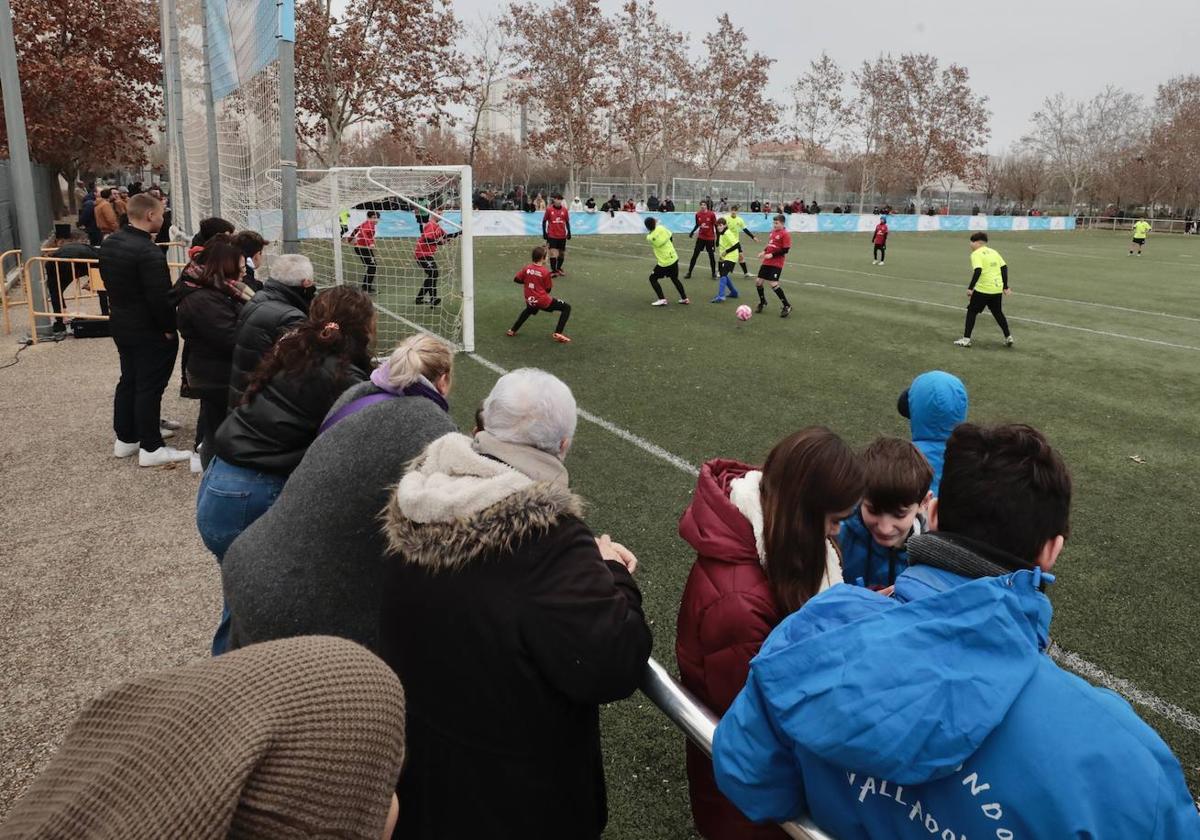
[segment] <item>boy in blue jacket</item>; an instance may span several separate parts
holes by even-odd
[[[964,384],[957,376],[935,369],[918,375],[899,397],[898,412],[910,421],[912,441],[926,458],[934,472],[930,490],[934,496],[938,496],[946,441],[955,427],[967,419],[968,397]]]
[[[845,583],[880,590],[893,586],[899,574],[908,567],[906,544],[909,539],[927,530],[923,514],[932,498],[930,489],[933,473],[928,461],[911,442],[897,438],[881,437],[867,447],[861,456],[866,475],[866,487],[862,503],[842,525],[838,538],[842,554],[843,578]]]
[[[1052,607],[1043,591],[1069,530],[1071,478],[1060,457],[1037,430],[1019,425],[986,428],[962,423],[947,441],[941,495],[930,507],[931,532],[909,540],[910,568],[898,576],[893,599],[860,587],[834,586],[816,596],[776,627],[752,662],[747,683],[721,721],[714,737],[714,772],[720,790],[752,820],[780,822],[808,813],[816,824],[837,838],[1063,838],[1180,840],[1200,837],[1200,820],[1177,758],[1122,698],[1059,668],[1046,653]]]

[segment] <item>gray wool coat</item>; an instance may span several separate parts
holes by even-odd
[[[280,638],[314,634],[345,637],[376,650],[379,615],[380,569],[389,547],[380,516],[407,466],[432,441],[457,429],[451,418],[430,400],[419,396],[404,396],[371,405],[344,419],[318,437],[290,477],[273,506],[238,537],[226,553],[222,565],[223,591],[232,616],[231,648]],[[332,407],[331,414],[352,400],[379,390],[368,381],[350,388]]]

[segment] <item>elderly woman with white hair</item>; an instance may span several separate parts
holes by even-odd
[[[420,333],[403,341],[366,381],[351,387],[333,404],[316,438],[270,509],[243,532],[226,552],[222,565],[223,587],[231,615],[231,647],[296,635],[314,634],[342,636],[370,647],[376,647],[380,600],[380,571],[387,558],[387,542],[378,517],[406,466],[432,441],[457,429],[447,413],[454,357],[452,347],[436,337]]]
[[[634,577],[635,557],[606,535],[597,538],[582,520],[582,502],[570,492],[563,462],[576,430],[576,403],[567,385],[544,370],[520,369],[501,377],[482,406],[483,429],[473,438],[451,433],[431,442],[396,487],[384,515],[392,553],[383,570],[379,652],[399,676],[408,696],[409,759],[398,790],[402,806],[396,835],[408,838],[468,837],[481,833],[497,838],[599,838],[607,818],[598,716],[598,705],[628,697],[637,687],[652,647]]]

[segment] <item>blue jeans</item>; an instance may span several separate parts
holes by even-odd
[[[219,566],[229,547],[244,530],[271,507],[284,486],[286,476],[266,473],[230,464],[215,456],[203,475],[197,499],[197,526],[205,546],[214,554]],[[214,656],[226,652],[229,643],[230,611],[224,603],[220,623],[214,636],[211,650]]]

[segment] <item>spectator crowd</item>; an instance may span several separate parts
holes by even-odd
[[[87,704],[47,768],[0,826],[0,837],[197,837],[599,838],[608,820],[598,707],[630,696],[640,685],[653,643],[637,580],[640,560],[628,546],[592,530],[567,468],[580,412],[568,383],[542,370],[524,367],[499,377],[464,434],[448,414],[455,378],[453,348],[423,332],[380,349],[371,297],[350,285],[317,290],[312,264],[300,254],[262,259],[263,237],[206,218],[176,279],[155,241],[163,223],[164,204],[149,192],[129,197],[122,225],[101,240],[98,254],[122,373],[114,394],[114,454],[148,467],[189,460],[194,453],[166,446],[160,400],[180,355],[185,389],[199,401],[196,527],[220,569],[225,607],[214,623],[213,659],[133,679]],[[704,463],[678,532],[696,554],[679,606],[675,655],[682,683],[719,717],[711,758],[688,746],[688,788],[696,830],[710,840],[784,836],[775,824],[806,815],[835,837],[1200,837],[1200,820],[1177,758],[1125,701],[1059,668],[1048,655],[1054,566],[1071,532],[1072,475],[1048,439],[1034,427],[969,423],[967,387],[952,374],[932,370],[916,376],[897,399],[911,438],[881,437],[857,452],[828,427],[804,427],[778,441],[761,466],[718,457]]]

